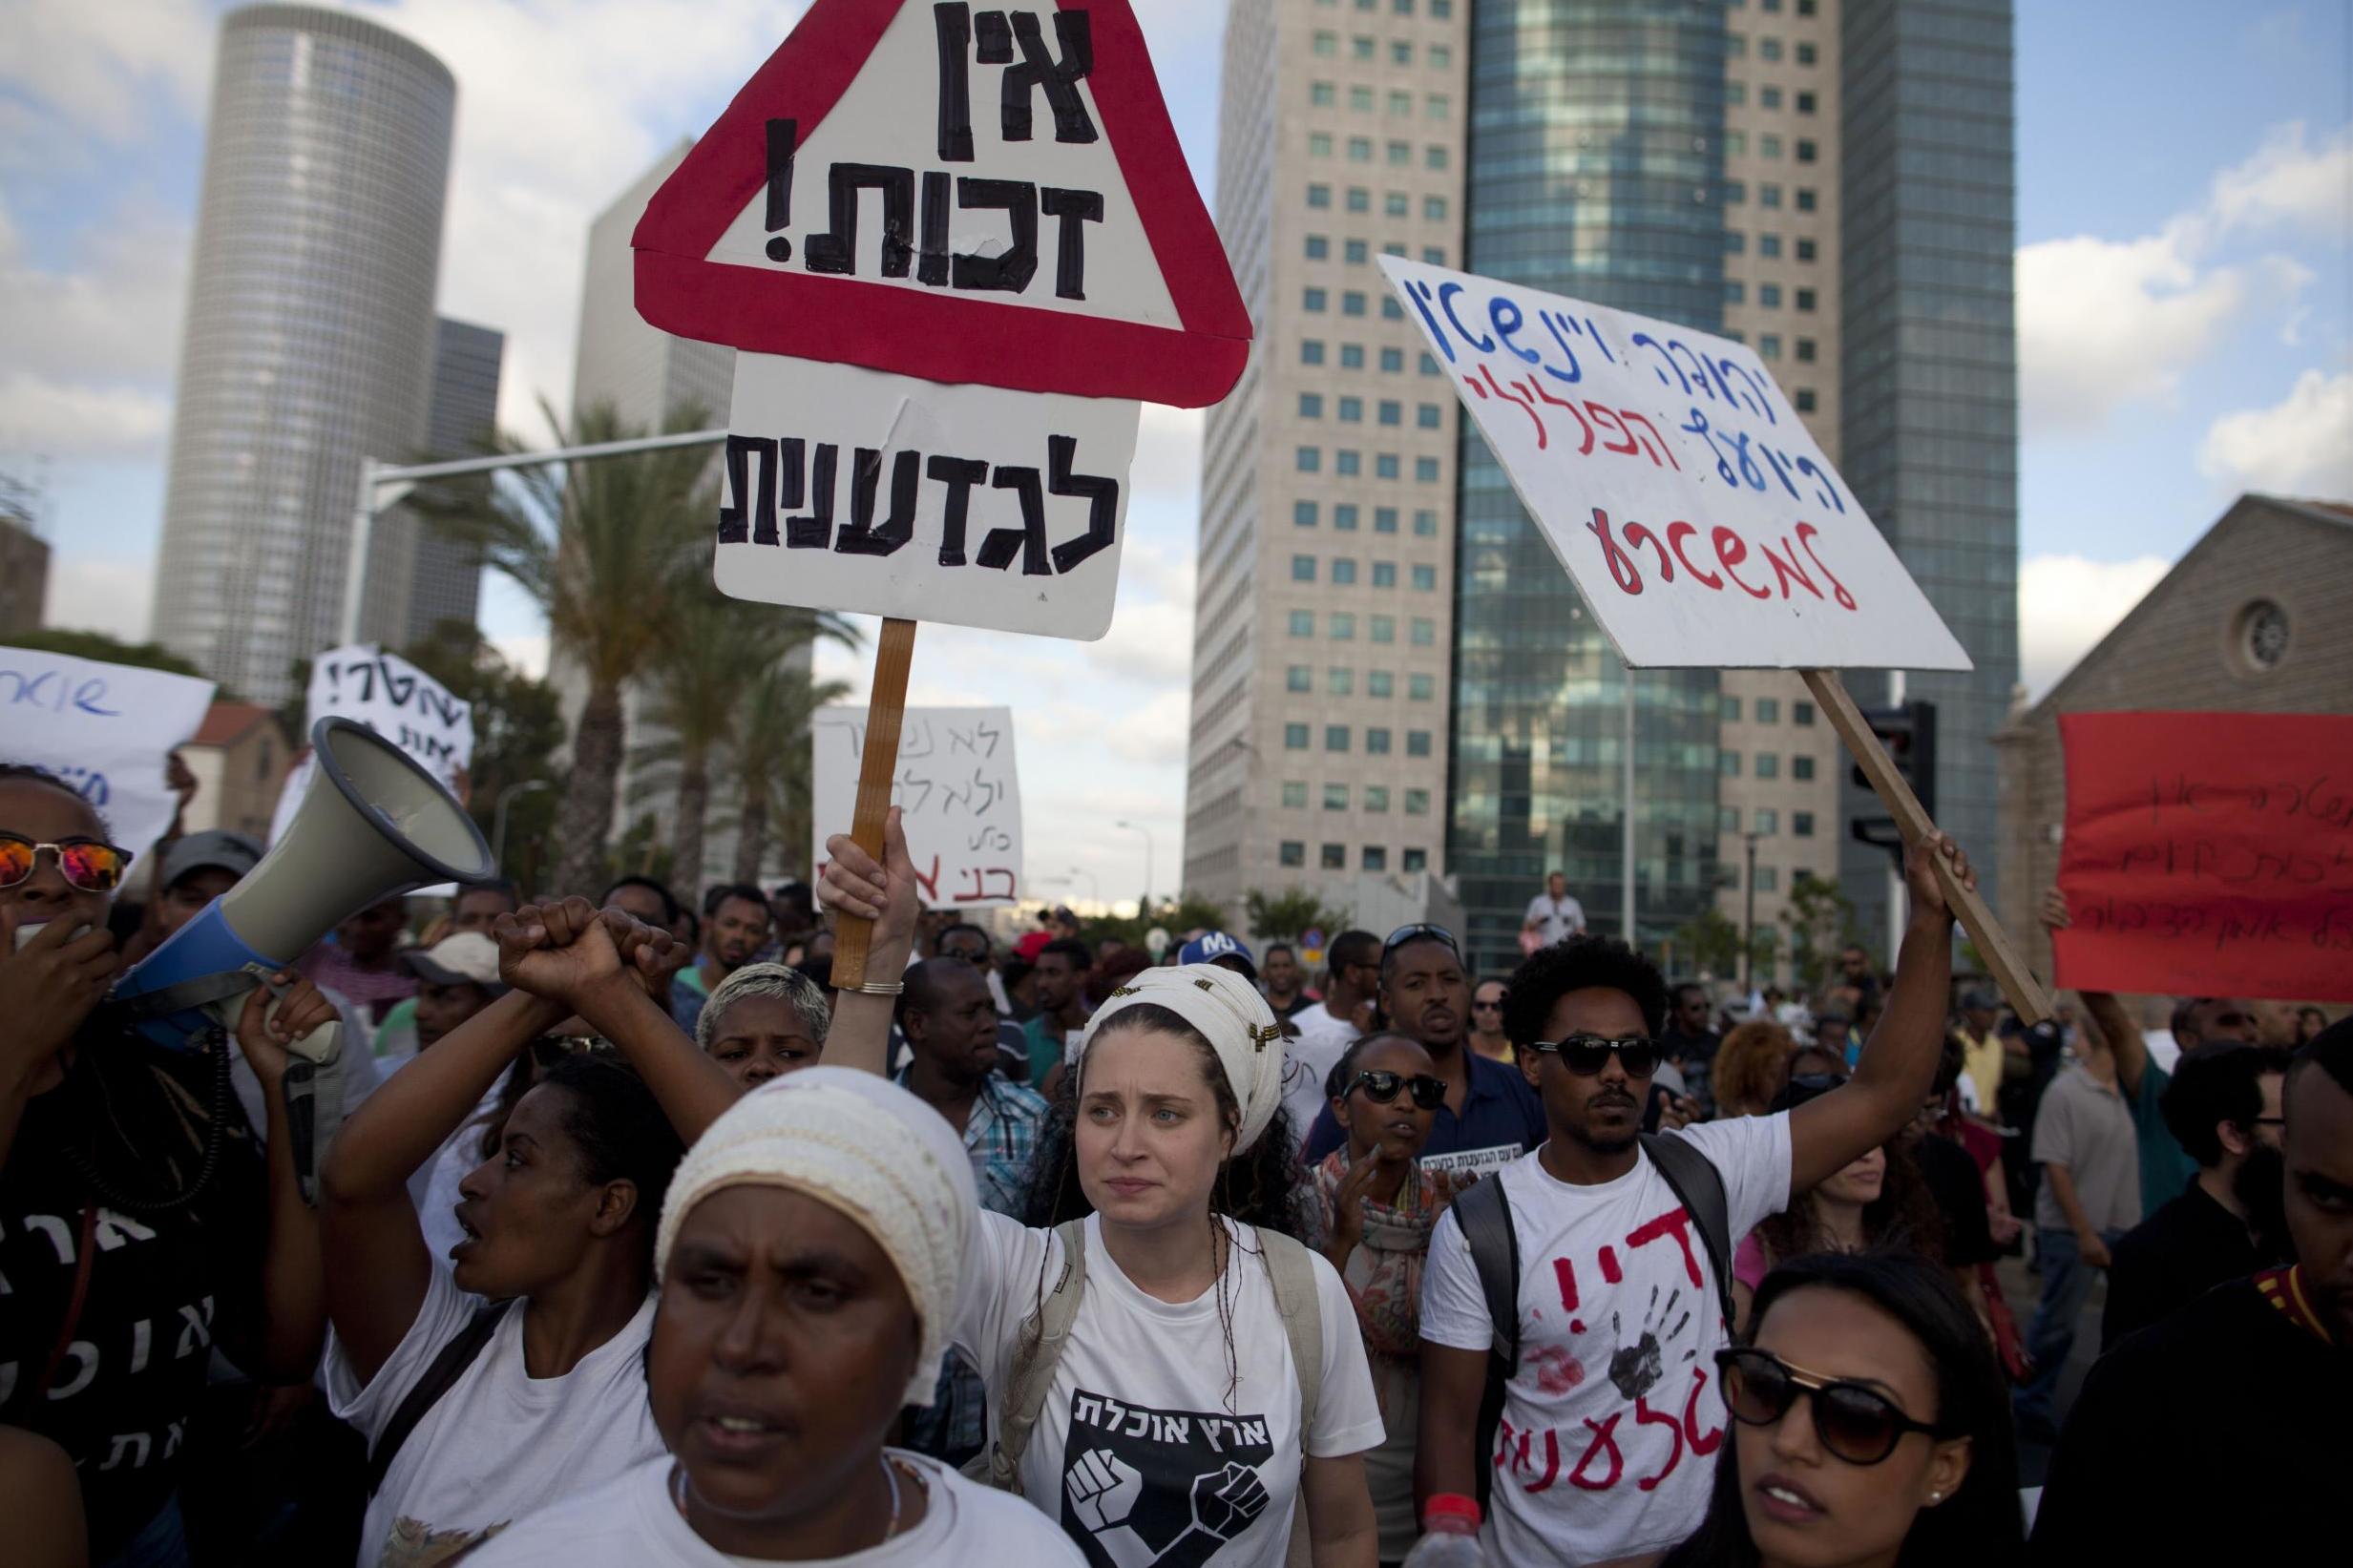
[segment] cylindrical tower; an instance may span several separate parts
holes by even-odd
[[[154,637],[249,700],[276,702],[289,695],[291,663],[331,645],[338,626],[361,459],[409,459],[424,445],[436,338],[433,303],[455,98],[455,80],[440,61],[413,42],[346,11],[266,3],[233,11],[222,23],[178,392],[154,618]]]

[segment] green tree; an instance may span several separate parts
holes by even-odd
[[[1245,893],[1245,916],[1250,931],[1261,941],[1294,940],[1309,930],[1321,929],[1328,937],[1348,927],[1354,915],[1349,909],[1326,907],[1314,892],[1295,886],[1272,895],[1255,889]]]
[[[1791,962],[1798,982],[1809,992],[1819,986],[1836,965],[1838,954],[1845,946],[1861,941],[1855,908],[1835,883],[1801,870],[1794,877],[1781,921],[1788,930]]]
[[[1141,904],[1137,914],[1126,916],[1106,915],[1086,921],[1085,932],[1090,941],[1109,937],[1136,949],[1145,950],[1146,934],[1156,927],[1169,932],[1173,942],[1181,941],[1186,932],[1197,929],[1217,930],[1227,928],[1228,916],[1225,908],[1198,893],[1186,893],[1174,900],[1157,900],[1146,906]]]
[[[1730,976],[1738,971],[1743,937],[1739,927],[1712,905],[1673,932],[1673,948],[1685,958],[1692,972]]]
[[[794,661],[778,660],[758,671],[743,693],[727,752],[728,777],[738,801],[732,821],[738,836],[731,879],[756,883],[773,825],[788,866],[807,874],[806,855],[811,843],[809,719],[814,710],[849,695],[844,681],[814,681],[809,671]]]
[[[445,619],[424,639],[399,653],[469,704],[476,741],[468,772],[470,812],[489,836],[494,825],[498,804],[510,790],[527,783],[555,781],[553,755],[564,739],[559,699],[552,684],[517,670],[469,622]],[[540,850],[557,819],[562,791],[551,787],[517,796],[510,807],[501,873],[528,885],[524,871],[537,869]]]
[[[130,643],[102,632],[47,627],[12,635],[1,640],[8,645],[37,651],[199,678],[203,675],[196,665],[155,642]],[[224,690],[218,693],[220,700],[234,700],[231,693]]]
[[[622,690],[646,671],[664,643],[689,634],[672,598],[684,557],[704,551],[718,494],[708,449],[690,446],[587,462],[516,469],[504,483],[477,492],[419,496],[414,503],[446,533],[479,550],[487,565],[510,578],[532,598],[547,621],[555,654],[584,679],[587,694],[573,737],[570,780],[561,804],[554,892],[593,894],[598,887],[626,740]],[[541,405],[562,446],[599,444],[642,436],[603,402],[579,411],[568,425]],[[665,420],[666,433],[704,429],[704,410],[686,407]],[[528,450],[516,438],[501,432],[494,445],[503,452]]]

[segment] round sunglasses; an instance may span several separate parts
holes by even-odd
[[[1941,1426],[1911,1419],[1892,1399],[1865,1383],[1840,1379],[1825,1379],[1797,1370],[1770,1352],[1752,1347],[1737,1347],[1716,1351],[1726,1407],[1735,1419],[1752,1426],[1770,1427],[1781,1421],[1801,1392],[1808,1395],[1816,1432],[1824,1449],[1838,1459],[1857,1466],[1873,1466],[1888,1458],[1906,1432],[1917,1432],[1933,1436],[1949,1435]]]
[[[117,889],[134,855],[124,848],[96,839],[75,838],[54,843],[34,841],[18,834],[0,832],[0,888],[14,887],[32,878],[42,851],[47,850],[54,856],[60,874],[68,885],[80,890],[110,893]]]
[[[1365,1070],[1358,1073],[1348,1087],[1350,1094],[1360,1087],[1370,1099],[1378,1104],[1393,1104],[1401,1090],[1409,1092],[1415,1105],[1423,1110],[1434,1110],[1443,1103],[1446,1087],[1442,1080],[1433,1076],[1423,1075],[1408,1077],[1387,1070]]]
[[[1593,1034],[1577,1034],[1556,1041],[1533,1041],[1528,1049],[1557,1055],[1570,1072],[1586,1077],[1601,1074],[1611,1053],[1615,1052],[1629,1077],[1648,1078],[1653,1074],[1660,1059],[1659,1046],[1648,1037],[1612,1038]]]

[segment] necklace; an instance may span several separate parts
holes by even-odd
[[[895,1537],[899,1530],[903,1499],[897,1467],[886,1453],[879,1456],[889,1488],[890,1509],[885,1530],[877,1545],[884,1543]],[[688,1484],[683,1465],[673,1463],[670,1489],[674,1506],[683,1519],[688,1517]]]

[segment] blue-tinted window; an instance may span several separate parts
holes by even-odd
[[[1298,395],[1298,416],[1307,419],[1317,419],[1322,417],[1323,409],[1323,399],[1321,393],[1302,392]]]
[[[1353,532],[1358,529],[1358,507],[1354,503],[1336,503],[1333,510],[1333,525],[1335,531]]]
[[[1321,449],[1310,446],[1302,446],[1295,449],[1294,463],[1297,471],[1308,472],[1321,471]]]
[[[1377,478],[1385,480],[1395,480],[1400,477],[1400,460],[1398,454],[1383,452],[1376,455],[1376,472]]]
[[[1300,360],[1303,365],[1319,366],[1325,364],[1326,352],[1325,344],[1319,340],[1302,340]]]
[[[1361,457],[1357,449],[1340,449],[1334,450],[1334,473],[1341,476],[1355,476],[1361,472]]]
[[[1324,748],[1327,752],[1345,753],[1351,749],[1352,738],[1352,727],[1347,725],[1326,725],[1324,732]]]
[[[1436,483],[1439,478],[1439,461],[1435,457],[1417,457],[1415,464],[1415,477],[1418,482]]]
[[[1293,502],[1293,521],[1296,526],[1312,528],[1317,526],[1319,519],[1318,502],[1303,499]]]
[[[1330,562],[1330,580],[1335,586],[1350,586],[1355,584],[1357,577],[1357,563],[1353,558],[1338,557]]]
[[[1286,750],[1307,750],[1310,744],[1311,726],[1305,723],[1286,723],[1284,733]]]

